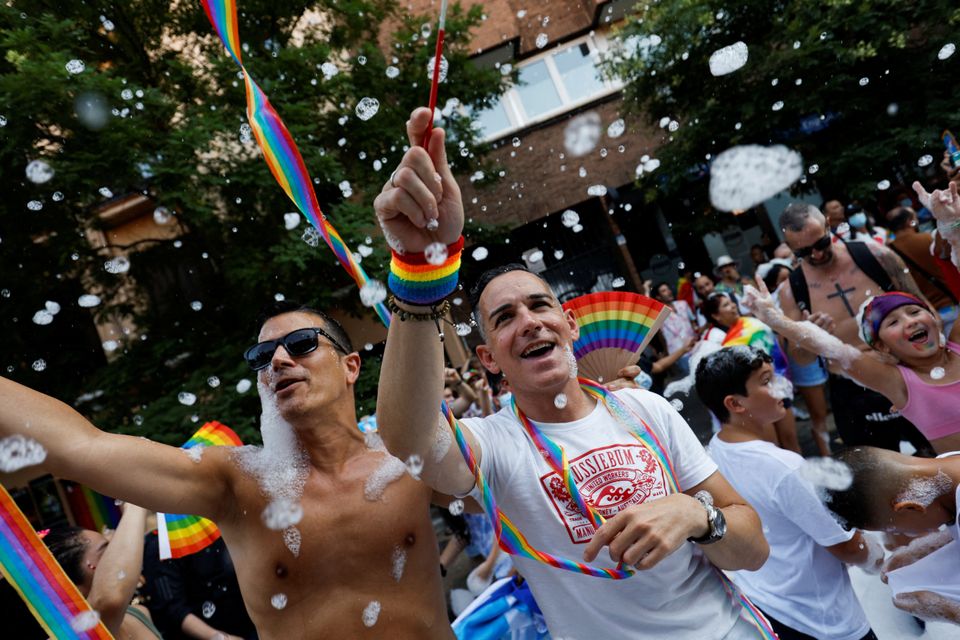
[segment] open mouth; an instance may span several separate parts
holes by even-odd
[[[521,354],[520,357],[526,359],[532,359],[542,357],[550,353],[556,346],[552,343],[544,341],[540,341],[531,344],[526,347]]]
[[[926,329],[921,328],[911,334],[908,338],[909,342],[917,344],[924,343],[928,340],[929,334]]]
[[[301,380],[289,378],[278,381],[275,386],[275,392],[279,392],[295,384]]]

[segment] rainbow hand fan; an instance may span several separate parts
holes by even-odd
[[[580,337],[574,344],[574,354],[577,359],[581,375],[600,382],[614,380],[619,370],[638,361],[641,353],[672,311],[669,307],[648,297],[628,292],[599,292],[577,297],[563,304],[563,309],[572,311],[580,327]]]
[[[198,552],[216,541],[220,536],[219,530],[213,522],[205,518],[192,515],[158,513],[157,518],[159,545],[159,553],[162,560],[182,557]],[[199,446],[239,446],[243,443],[232,429],[216,421],[211,421],[204,424],[181,448],[190,449]]]

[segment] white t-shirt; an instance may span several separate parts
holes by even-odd
[[[845,565],[825,548],[851,539],[855,533],[843,529],[819,499],[812,485],[797,473],[804,461],[800,455],[760,440],[737,443],[725,442],[714,436],[708,446],[708,452],[726,479],[759,514],[770,549],[769,558],[760,570],[731,572],[732,579],[756,605],[787,626],[813,637],[835,640],[857,640],[868,632],[870,625],[851,585]]]
[[[696,336],[693,326],[694,316],[688,304],[681,300],[677,300],[672,303],[672,312],[668,317],[661,328],[661,332],[666,342],[668,353],[672,353],[683,348],[688,341]]]
[[[527,579],[554,638],[568,640],[640,639],[704,640],[724,637],[736,623],[740,607],[726,595],[713,567],[694,543],[686,543],[652,569],[623,580],[602,579],[560,569],[520,556],[513,557],[518,569]],[[465,420],[482,449],[482,469],[499,506],[535,548],[579,562],[595,530],[570,499],[560,478],[546,462],[509,408],[486,418]],[[559,424],[536,423],[544,435],[565,448],[576,483],[584,498],[596,506],[606,519],[630,506],[666,496],[667,480],[655,458],[600,404],[582,420]],[[617,391],[617,397],[651,426],[671,457],[681,489],[694,487],[717,470],[690,428],[664,398],[644,390]],[[593,564],[600,567],[615,568],[605,548]]]

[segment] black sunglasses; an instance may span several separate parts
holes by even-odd
[[[809,246],[800,248],[793,251],[793,252],[796,257],[801,259],[809,257],[815,251],[825,251],[830,245],[832,241],[830,232],[827,232],[827,234]]]
[[[331,342],[333,347],[346,355],[348,352],[340,343],[324,330],[319,328],[303,328],[291,332],[279,339],[261,342],[247,349],[244,353],[244,358],[252,370],[257,371],[264,369],[269,365],[278,346],[282,345],[289,355],[293,357],[303,356],[317,349],[320,343],[318,335],[322,335]]]

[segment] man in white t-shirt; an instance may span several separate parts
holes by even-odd
[[[715,567],[732,570],[760,568],[768,552],[756,514],[716,470],[681,417],[661,398],[638,389],[611,394],[579,384],[571,348],[580,330],[542,279],[519,265],[482,277],[474,291],[474,310],[484,344],[476,349],[484,368],[507,377],[518,410],[528,418],[527,427],[563,448],[568,465],[563,468],[590,511],[606,518],[598,530],[575,503],[559,473],[546,461],[511,406],[488,418],[467,420],[461,429],[499,506],[533,547],[557,558],[616,572],[621,560],[625,568],[637,567],[637,574],[623,580],[609,580],[549,566],[522,554],[514,556],[518,569],[527,578],[554,638],[572,640],[623,638],[721,639],[771,637],[752,625],[737,596],[729,597]],[[453,495],[477,494],[476,478],[436,417],[442,391],[443,351],[434,317],[440,314],[440,301],[413,303],[401,296],[388,301],[395,310],[388,336],[379,388],[378,419],[381,434],[390,451],[404,459],[415,454],[423,458],[422,480]],[[416,254],[437,241],[455,249],[463,227],[462,199],[444,154],[444,131],[434,128],[427,151],[418,146],[430,122],[429,110],[417,109],[406,126],[411,147],[375,202],[378,218],[395,253],[391,273],[399,279],[403,264],[428,264]],[[423,266],[415,287],[391,279],[395,294],[430,290],[431,270]],[[648,436],[641,420],[648,423],[662,447],[652,448],[630,433]],[[702,502],[692,496],[703,490]]]
[[[844,563],[855,564],[869,571],[878,571],[884,555],[882,547],[857,530],[845,531],[819,498],[814,487],[803,475],[804,459],[798,454],[780,448],[764,439],[785,412],[783,401],[770,356],[755,347],[727,347],[701,360],[696,370],[696,386],[699,397],[723,425],[710,442],[708,452],[726,477],[759,513],[770,548],[769,560],[757,571],[736,571],[733,581],[762,609],[781,640],[843,640],[876,639],[850,582]]]
[[[850,468],[854,479],[848,489],[829,492],[827,506],[851,525],[866,529],[907,534],[915,538],[909,545],[893,553],[884,567],[884,579],[890,584],[896,606],[916,616],[931,620],[943,620],[960,624],[960,518],[957,507],[960,497],[960,456],[956,452],[943,454],[935,459],[913,457],[873,447],[858,447],[839,452],[834,457]]]
[[[655,299],[670,307],[672,311],[661,327],[661,333],[665,340],[668,354],[672,354],[689,348],[691,341],[695,341],[699,338],[693,324],[697,321],[689,305],[684,300],[676,300],[672,289],[667,282],[661,282],[654,289],[653,294]],[[683,377],[689,374],[689,354],[685,354],[678,359],[674,366],[678,375]]]

